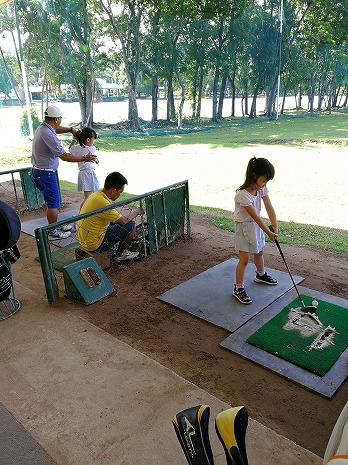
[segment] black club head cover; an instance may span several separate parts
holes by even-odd
[[[207,405],[200,405],[182,411],[175,415],[172,421],[174,428],[189,465],[213,465],[214,463],[213,456],[209,439],[209,429],[210,407]]]
[[[248,412],[246,408],[242,406],[238,407],[234,407],[221,412],[216,416],[215,423],[215,429],[224,449],[226,455],[227,465],[248,465],[245,443],[245,437],[248,424]]]

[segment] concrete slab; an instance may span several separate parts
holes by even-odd
[[[216,465],[225,465],[225,457],[220,443],[214,431],[214,421],[217,414],[230,406],[182,378],[158,363],[77,316],[67,300],[61,300],[51,307],[35,293],[15,282],[17,297],[22,303],[21,311],[10,318],[1,322],[0,355],[0,401],[39,445],[43,448],[56,464],[93,465],[97,464],[110,465],[138,464],[147,465],[175,465],[186,462],[170,420],[176,413],[193,405],[208,404],[211,408],[210,436]],[[269,465],[320,465],[323,460],[250,418],[246,441],[250,465],[259,465],[260,459]]]
[[[344,381],[348,375],[348,349],[345,350],[330,370],[322,377],[314,374],[285,360],[265,351],[246,342],[246,341],[252,334],[275,316],[288,304],[297,297],[295,289],[292,289],[279,298],[279,299],[249,321],[219,345],[277,373],[293,381],[326,397],[331,398]],[[318,299],[335,304],[348,309],[348,301],[344,299],[299,286],[300,293]]]
[[[267,270],[271,276],[278,280],[278,285],[270,286],[254,282],[255,274],[254,266],[251,264],[247,267],[245,277],[245,285],[249,295],[254,302],[248,306],[240,303],[232,296],[235,277],[235,268],[239,260],[232,258],[195,276],[187,281],[158,296],[157,299],[171,304],[197,317],[205,320],[228,331],[233,332],[293,287],[289,274],[284,272],[272,269]],[[294,275],[294,279],[297,284],[303,281],[303,277]]]
[[[41,218],[37,218],[27,221],[21,223],[21,231],[27,234],[35,237],[35,229],[42,227],[47,226],[47,221],[46,216]],[[75,231],[72,230],[71,234],[68,238],[62,239],[50,237],[50,242],[55,245],[59,247],[63,247],[68,245],[74,242],[78,243],[75,235]],[[71,218],[79,214],[78,210],[70,210],[72,211],[67,211],[59,213],[58,217],[58,221],[59,221]]]

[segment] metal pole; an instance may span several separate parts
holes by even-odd
[[[33,135],[33,127],[30,108],[30,102],[28,88],[28,84],[26,75],[25,64],[24,65],[22,46],[20,32],[18,14],[16,0],[14,0],[14,6],[16,25],[18,36],[19,47],[20,63],[23,82],[23,86],[25,97],[28,123],[30,136],[32,139]]]
[[[280,95],[281,73],[282,51],[282,40],[283,18],[283,0],[280,0],[279,17],[280,22],[279,31],[279,53],[278,74],[277,92],[276,113],[276,120],[278,120],[279,114],[279,99]]]

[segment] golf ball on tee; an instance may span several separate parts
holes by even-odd
[[[312,302],[312,306],[318,307],[318,301],[314,300]]]

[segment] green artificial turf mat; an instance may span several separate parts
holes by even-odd
[[[78,242],[73,242],[68,245],[60,248],[51,252],[53,263],[53,268],[59,271],[63,271],[63,267],[72,263],[76,262],[75,253],[75,249],[80,246]],[[39,255],[34,258],[38,261],[40,261]]]
[[[298,297],[285,307],[282,311],[256,331],[246,340],[246,342],[262,349],[320,376],[324,376],[335,363],[348,345],[348,309],[340,306],[317,299],[319,304],[316,314],[323,326],[317,332],[309,334],[305,334],[302,326],[302,335],[299,329],[298,323],[292,324],[290,329],[283,329],[286,324],[289,328],[289,315],[291,309],[301,308]],[[331,343],[325,347],[321,348],[313,348],[310,350],[312,344],[328,326],[335,329]],[[302,295],[305,305],[311,305],[313,297]]]

